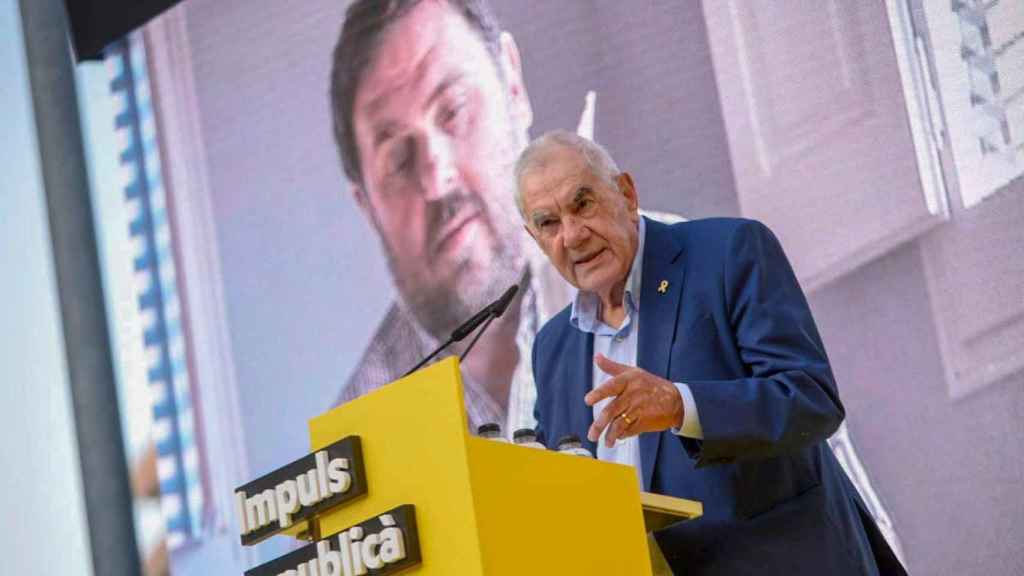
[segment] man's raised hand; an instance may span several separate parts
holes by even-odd
[[[585,404],[592,406],[606,398],[613,398],[597,417],[588,431],[588,439],[596,442],[606,427],[605,442],[607,447],[613,446],[616,440],[647,432],[658,432],[664,429],[681,427],[683,419],[683,403],[681,394],[674,384],[639,368],[615,362],[598,353],[595,358],[596,366],[611,377],[584,397]]]

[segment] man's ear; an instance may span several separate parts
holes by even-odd
[[[616,183],[621,193],[626,200],[629,211],[635,213],[638,209],[638,195],[631,175],[627,172],[621,172],[616,178]]]
[[[499,36],[500,58],[513,115],[520,121],[524,129],[528,129],[532,124],[532,108],[523,78],[519,49],[512,35],[506,31],[502,31]]]
[[[356,202],[364,216],[370,221],[376,223],[375,219],[376,215],[364,187],[360,184],[353,184],[351,190]]]
[[[536,243],[537,239],[533,232],[528,225],[524,223],[523,226],[526,231]]]

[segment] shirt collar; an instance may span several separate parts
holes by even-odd
[[[645,219],[640,216],[638,224],[638,244],[627,280],[623,297],[627,319],[622,328],[626,328],[630,322],[630,318],[639,310],[639,296],[641,291],[643,260],[646,230]],[[595,293],[586,291],[577,290],[573,299],[570,319],[570,323],[579,330],[586,332],[595,333],[602,324],[598,314],[600,307],[600,299]]]

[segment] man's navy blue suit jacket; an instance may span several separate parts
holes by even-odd
[[[677,524],[655,534],[663,552],[676,574],[900,574],[904,573],[826,442],[845,416],[825,351],[806,300],[779,243],[769,229],[759,222],[740,219],[708,219],[669,225],[647,220],[639,312],[638,367],[669,380],[690,385],[705,437],[700,441],[677,436],[670,430],[639,435],[644,490],[702,501],[705,515],[698,520]],[[585,439],[594,415],[583,399],[592,384],[593,337],[571,326],[569,307],[548,322],[534,340],[533,364],[538,393],[535,412],[542,441],[550,447],[564,434],[577,434],[595,454],[595,445]],[[665,280],[667,292],[657,291]]]

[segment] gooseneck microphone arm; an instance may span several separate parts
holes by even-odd
[[[482,335],[487,329],[493,320],[500,317],[508,307],[515,295],[518,289],[518,285],[512,285],[492,306],[492,313],[487,319],[471,341],[460,357],[460,362],[465,359]]]
[[[455,329],[448,339],[415,366],[405,373],[403,377],[407,376],[422,367],[453,343],[461,341],[478,328],[481,324],[485,324],[484,328],[478,333],[460,359],[464,357],[477,341],[482,333],[494,318],[500,317],[513,299],[518,290],[518,285],[513,285],[496,300]]]
[[[425,365],[442,351],[456,341],[450,338],[442,344],[417,364],[405,373],[402,377],[407,376],[416,371]]]
[[[497,316],[491,314],[483,324],[479,331],[475,335],[459,358],[460,362],[464,360],[466,356],[475,345],[482,335],[487,329],[491,323]]]

